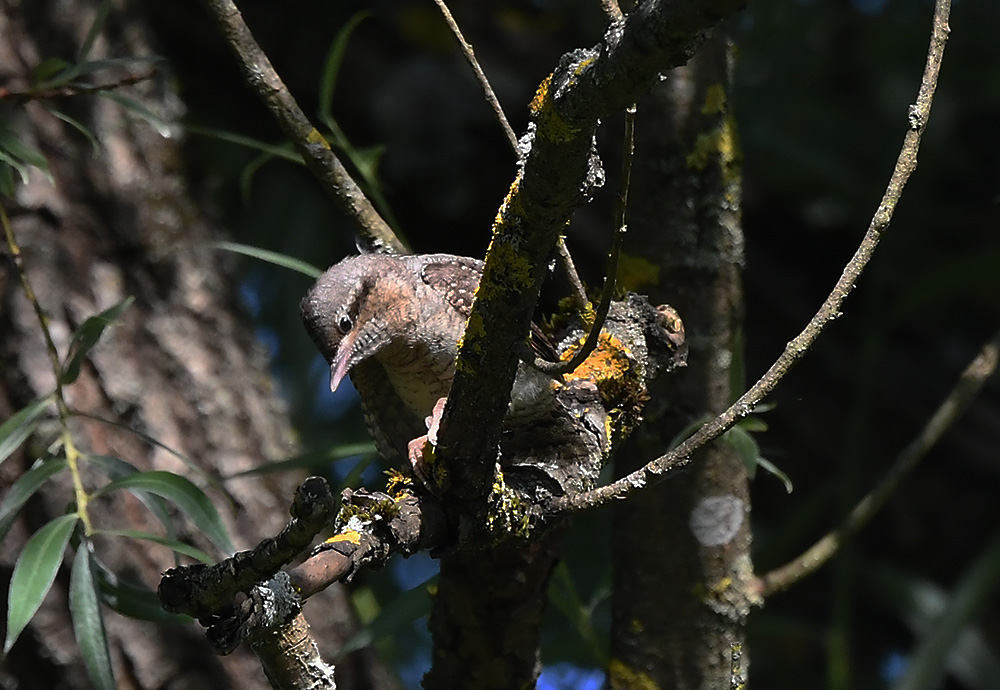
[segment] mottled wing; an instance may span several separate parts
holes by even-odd
[[[466,318],[470,315],[475,293],[482,275],[482,262],[472,258],[446,255],[429,255],[421,268],[420,274],[423,281],[432,288],[441,292],[447,302]]]

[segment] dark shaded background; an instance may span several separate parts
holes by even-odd
[[[1000,6],[991,0],[959,0],[952,11],[952,34],[918,168],[873,264],[846,304],[844,315],[781,386],[765,419],[771,429],[758,437],[764,455],[792,476],[794,494],[763,473],[754,480],[755,560],[761,572],[785,562],[822,534],[880,477],[898,451],[914,436],[979,347],[1000,325],[1000,140],[1000,52],[994,46]],[[734,98],[744,157],[746,260],[746,371],[753,378],[763,371],[818,307],[862,236],[883,192],[905,131],[907,107],[916,95],[929,37],[931,3],[924,0],[834,2],[756,0],[726,27],[739,49]],[[400,228],[415,249],[483,256],[494,214],[514,173],[514,158],[432,3],[301,0],[288,3],[240,2],[252,29],[308,114],[316,111],[321,65],[339,28],[358,11],[371,12],[352,37],[337,85],[333,112],[358,151],[379,150],[382,184]],[[904,666],[916,640],[913,627],[935,587],[946,596],[1000,526],[1000,386],[994,379],[973,408],[906,483],[881,515],[837,561],[753,615],[750,640],[753,686],[764,688],[880,688]],[[204,204],[228,224],[235,239],[327,266],[354,248],[351,233],[304,170],[276,160],[255,168],[246,195],[239,185],[258,153],[204,136],[188,138],[190,176]],[[599,41],[604,21],[597,2],[453,2],[452,6],[518,132],[523,131],[531,93],[563,51]],[[325,371],[299,325],[297,305],[310,280],[280,269],[243,259],[244,291],[309,448],[365,439],[359,414],[348,398],[328,399]],[[197,2],[149,3],[173,77],[180,82],[190,124],[279,142],[280,136],[262,108],[243,86],[226,49]],[[598,283],[607,239],[611,188],[575,218],[568,242],[589,282]],[[358,601],[392,609],[394,585],[419,583],[434,571],[425,559],[363,582]],[[566,563],[582,603],[595,603],[594,624],[600,628],[609,576],[590,559],[578,566],[570,536]],[[600,662],[555,606],[548,660],[589,667]],[[991,649],[977,686],[950,676],[947,687],[1000,687],[998,607],[993,601],[978,623]],[[411,630],[382,645],[403,667],[420,668],[420,633]],[[601,514],[583,519],[575,532],[590,544],[608,529]]]

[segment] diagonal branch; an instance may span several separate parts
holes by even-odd
[[[449,28],[458,41],[465,57],[473,71],[484,92],[484,96],[494,112],[511,148],[516,154],[518,149],[518,142],[517,137],[507,119],[500,103],[494,91],[476,57],[473,48],[465,38],[444,0],[435,0]]]
[[[340,208],[356,225],[365,245],[375,249],[405,254],[406,248],[361,190],[320,132],[314,127],[296,102],[247,27],[238,9],[232,0],[204,0],[204,4],[220,27],[228,43],[236,54],[247,83],[260,98],[304,160],[307,167],[321,183]]]
[[[542,82],[531,105],[530,148],[523,157],[520,170],[498,214],[476,301],[460,349],[455,376],[439,435],[439,456],[448,463],[454,496],[478,503],[491,487],[502,419],[506,410],[520,352],[556,240],[572,214],[603,181],[603,172],[594,150],[594,137],[599,119],[625,107],[650,86],[660,72],[684,63],[719,20],[743,7],[743,0],[648,0],[632,12],[623,26],[612,26],[599,46],[565,54],[554,72]]]
[[[996,333],[963,372],[958,382],[919,434],[900,454],[887,474],[877,486],[856,505],[837,529],[827,534],[799,556],[788,563],[758,578],[757,585],[760,595],[765,597],[783,590],[817,570],[835,554],[842,543],[863,528],[881,508],[906,476],[910,473],[955,421],[962,415],[978,392],[996,369],[1000,352],[1000,333]]]
[[[800,334],[788,343],[784,351],[763,376],[729,408],[671,451],[617,481],[589,492],[558,500],[553,507],[560,511],[575,511],[598,506],[611,500],[623,498],[634,491],[646,487],[669,472],[689,464],[694,451],[718,437],[752,411],[810,348],[827,324],[841,315],[841,306],[870,260],[883,232],[887,229],[906,182],[916,168],[920,140],[928,119],[942,59],[949,32],[950,0],[936,0],[929,51],[916,102],[908,108],[908,130],[887,188],[857,251],[845,267],[833,290]]]

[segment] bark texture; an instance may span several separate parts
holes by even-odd
[[[61,355],[65,356],[72,330],[88,317],[131,295],[137,300],[93,352],[78,381],[65,390],[71,408],[107,421],[75,416],[71,427],[81,452],[117,456],[141,469],[167,470],[184,474],[209,492],[229,526],[237,548],[247,548],[281,528],[297,478],[286,474],[226,481],[223,477],[295,453],[292,432],[268,374],[267,361],[235,301],[235,284],[221,254],[204,246],[217,235],[186,189],[178,140],[160,136],[151,126],[108,99],[76,95],[52,103],[87,126],[99,143],[97,147],[34,102],[4,108],[0,116],[25,144],[43,153],[51,165],[54,185],[38,173],[6,204],[32,281]],[[133,620],[105,610],[112,660],[120,688],[267,688],[260,665],[247,648],[225,658],[211,656],[195,624],[166,626]],[[0,1],[0,85],[24,88],[31,68],[50,56],[72,60],[93,21],[96,2]],[[90,688],[67,613],[68,564],[64,564],[51,593],[0,669],[0,686],[22,688]],[[0,267],[0,420],[54,388],[54,378],[35,315],[23,294],[12,262],[5,255]],[[48,520],[63,513],[73,494],[65,472],[51,481],[26,505],[0,551],[0,586],[5,591],[23,542]],[[99,538],[97,558],[122,577],[154,590],[162,572],[175,564],[168,549],[122,538]],[[92,53],[93,58],[147,56],[156,53],[135,3],[114,4]],[[313,603],[313,631],[328,659],[356,625],[343,589],[335,587]],[[89,505],[95,528],[162,529],[132,494],[116,492]],[[0,468],[0,492],[4,492],[58,434],[55,421],[46,425]],[[162,74],[126,91],[166,120],[178,117],[183,107]],[[394,687],[378,666],[363,656],[338,666],[339,687]],[[84,482],[90,491],[108,480],[84,462]],[[190,527],[181,529],[180,538],[196,537]],[[187,457],[193,468],[165,446]]]
[[[670,302],[684,319],[689,348],[688,367],[655,382],[642,424],[616,458],[616,473],[625,474],[665,451],[673,437],[693,421],[724,410],[730,402],[730,367],[741,310],[742,235],[739,223],[739,183],[734,136],[726,99],[730,59],[726,42],[718,36],[705,44],[689,65],[675,70],[638,104],[635,159],[628,217],[629,232],[622,274],[627,285],[649,293],[653,302]],[[614,506],[614,577],[611,682],[613,688],[715,689],[729,686],[731,645],[742,643],[749,602],[745,586],[751,574],[748,490],[745,471],[735,451],[720,441],[697,454],[689,470]]]

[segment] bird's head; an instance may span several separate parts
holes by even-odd
[[[373,254],[349,257],[324,272],[301,301],[300,308],[303,321],[311,338],[330,365],[332,390],[336,390],[342,380],[352,368],[388,345],[408,323],[409,303],[413,301],[397,261],[386,255]]]

